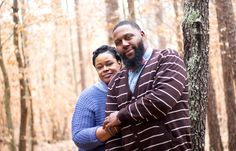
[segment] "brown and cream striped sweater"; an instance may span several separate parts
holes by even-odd
[[[130,91],[128,83],[128,70],[125,68],[118,73],[110,82],[106,106],[106,116],[115,111],[119,111],[118,116],[119,120],[122,122],[121,127],[121,132],[117,135],[106,142],[106,151],[113,151],[122,150],[129,151],[139,150],[156,151],[183,151],[192,150],[191,139],[191,126],[189,114],[188,95],[188,90],[187,75],[184,62],[179,56],[176,51],[168,49],[163,50],[154,50],[151,57],[146,64],[137,82],[136,87],[133,93]]]

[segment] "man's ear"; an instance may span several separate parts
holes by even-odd
[[[144,31],[140,31],[141,36],[144,37],[145,37],[145,35]]]

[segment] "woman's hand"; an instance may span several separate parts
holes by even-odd
[[[116,127],[118,127],[121,123],[117,117],[118,111],[112,113],[107,117],[106,117],[104,122],[103,124],[103,128],[107,131],[112,133],[112,131],[117,130]]]
[[[109,128],[109,130],[108,131],[104,129],[102,128],[104,127],[99,127],[96,132],[96,136],[101,142],[105,142],[107,140],[111,137],[118,133],[120,130],[120,128],[118,127],[113,127]]]

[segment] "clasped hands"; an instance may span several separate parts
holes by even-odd
[[[121,123],[117,117],[118,111],[111,113],[109,116],[105,118],[103,125],[103,129],[104,129],[108,132],[109,132],[111,136],[112,136],[119,132],[120,130],[120,126],[119,128],[120,123]]]

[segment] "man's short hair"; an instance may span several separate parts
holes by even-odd
[[[123,20],[124,21],[120,21],[118,24],[117,23],[113,29],[113,33],[118,27],[125,25],[130,25],[130,26],[139,30],[141,30],[141,29],[138,24],[133,21]]]

